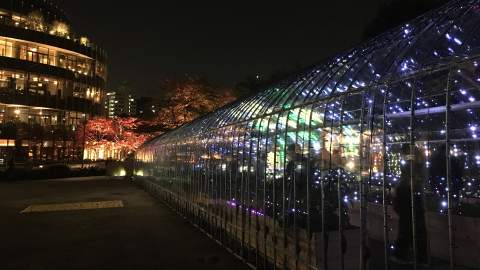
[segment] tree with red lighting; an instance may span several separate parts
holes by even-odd
[[[107,153],[115,153],[115,156],[108,156],[103,158],[113,158],[122,159],[133,152],[155,134],[150,134],[138,133],[137,130],[139,123],[136,118],[114,118],[108,119],[100,117],[91,119],[86,123],[85,130],[79,128],[77,132],[78,141],[84,142],[86,152],[95,152],[95,158],[99,156],[100,151]]]
[[[205,114],[213,111],[236,99],[231,90],[225,89],[215,88],[200,78],[196,77],[188,76],[180,80],[166,82],[166,88],[168,93],[165,98],[164,105],[157,114],[155,121],[161,127],[162,131],[168,131],[191,121]]]

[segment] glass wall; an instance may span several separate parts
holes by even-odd
[[[69,70],[73,72],[87,76],[92,76],[96,75],[106,79],[106,68],[104,64],[99,62],[95,66],[95,61],[88,57],[73,52],[50,46],[42,44],[3,37],[0,37],[0,56],[12,58],[54,66]]]
[[[454,1],[445,6],[313,68],[283,81],[256,95],[234,103],[148,142],[136,153],[138,181],[154,194],[173,206],[203,230],[257,269],[479,269],[480,261],[480,179],[479,109],[480,83],[477,52],[480,44],[474,24],[480,21],[479,1]]]
[[[16,93],[17,95],[44,96],[56,96],[60,98],[74,97],[89,100],[97,104],[101,103],[101,98],[102,94],[99,88],[93,87],[88,84],[54,77],[41,75],[33,73],[29,73],[18,71],[4,70],[0,69],[0,101],[2,97],[13,97]]]
[[[4,166],[13,160],[17,163],[42,164],[46,162],[69,161],[78,161],[82,159],[83,142],[82,138],[78,138],[78,130],[82,128],[83,123],[90,118],[89,114],[42,108],[31,107],[15,105],[8,105],[0,103],[0,167]]]

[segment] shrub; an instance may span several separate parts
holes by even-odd
[[[3,172],[0,172],[0,181],[10,181],[33,180],[38,180],[53,179],[74,177],[78,177],[101,176],[106,175],[106,170],[97,167],[93,167],[80,169],[72,169],[65,165],[53,165],[43,168],[37,168],[33,169],[21,168],[9,169]]]

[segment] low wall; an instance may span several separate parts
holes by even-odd
[[[329,232],[328,248],[326,253],[321,252],[324,242],[321,233],[313,233],[309,236],[306,230],[300,228],[296,230],[285,228],[272,218],[260,215],[253,216],[240,214],[237,208],[228,207],[222,202],[209,199],[196,197],[194,202],[187,200],[160,185],[153,179],[143,178],[136,178],[136,182],[155,197],[163,201],[198,226],[206,233],[236,253],[240,255],[249,263],[249,257],[256,257],[256,265],[261,259],[261,264],[276,264],[279,268],[294,269],[322,269],[323,261],[329,261],[329,268],[336,269],[339,259],[340,239],[338,232]],[[455,216],[454,225],[459,229],[455,231],[455,253],[457,265],[473,269],[478,269],[480,262],[480,253],[476,253],[471,249],[480,251],[480,219]],[[427,213],[426,221],[429,243],[430,256],[438,260],[446,261],[449,257],[448,250],[449,246],[448,235],[447,217],[433,213]],[[343,255],[345,269],[358,269],[360,258],[360,211],[358,205],[354,205],[349,211],[350,222],[353,226],[345,230],[344,234],[348,241],[348,247]],[[374,242],[379,247],[373,254],[383,254],[381,248],[383,241],[383,209],[381,205],[371,203],[368,207],[368,234],[370,242]],[[398,228],[398,217],[391,208],[387,213],[390,217],[389,226],[390,231],[389,236],[391,242],[396,239]],[[370,260],[376,260],[381,263],[384,259],[375,257]]]

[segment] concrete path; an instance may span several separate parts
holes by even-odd
[[[232,270],[249,268],[164,206],[153,199],[144,191],[132,184],[122,180],[99,180],[77,181],[43,181],[0,183],[0,261],[2,270],[27,270],[86,269],[90,270],[103,269],[168,269],[176,270],[187,269]],[[27,211],[20,213],[26,209],[42,209],[42,211]],[[114,202],[114,207],[105,207]]]

